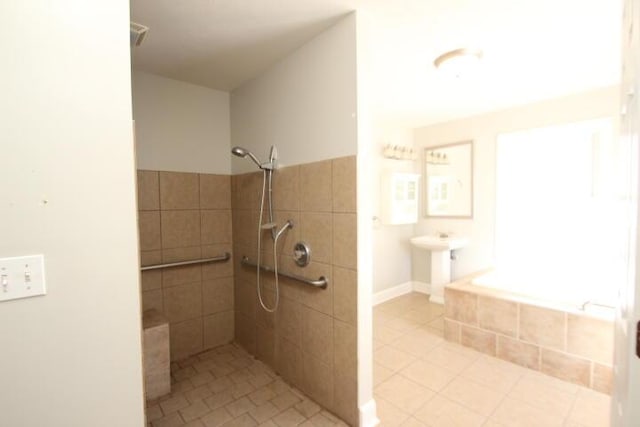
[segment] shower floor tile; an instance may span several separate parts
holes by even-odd
[[[254,358],[240,347],[234,344],[228,344],[171,364],[172,388],[171,394],[146,402],[147,427],[155,427],[272,426],[280,427],[301,425],[308,426],[343,426],[347,425],[315,403],[301,392],[285,383],[272,369]]]
[[[426,294],[410,293],[378,305],[373,310],[374,337],[378,337],[378,346],[374,352],[374,392],[381,426],[498,427],[526,426],[545,427],[608,427],[610,396],[518,366],[442,339],[442,306],[430,303]]]

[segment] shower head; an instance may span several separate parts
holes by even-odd
[[[244,158],[248,156],[259,168],[262,168],[262,166],[258,159],[248,150],[242,147],[236,146],[234,147],[233,147],[231,151],[234,155],[239,157]]]

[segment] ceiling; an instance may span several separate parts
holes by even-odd
[[[622,6],[620,0],[368,0],[181,0],[131,0],[131,20],[151,27],[143,45],[134,49],[133,62],[136,69],[220,90],[230,91],[257,75],[353,10],[366,14],[366,40],[374,48],[370,67],[374,84],[374,111],[380,120],[406,126],[419,126],[619,83],[621,71],[620,47]],[[438,73],[432,62],[444,51],[475,45],[484,51],[483,63],[477,73],[467,78],[457,79]]]

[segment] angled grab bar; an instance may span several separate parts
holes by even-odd
[[[325,276],[321,276],[318,280],[314,280],[299,276],[278,271],[278,275],[292,279],[312,286],[318,288],[322,289],[326,289],[328,285],[329,280]],[[247,256],[243,256],[241,260],[241,264],[245,266],[253,267],[257,267],[257,264],[250,260]],[[261,265],[260,269],[264,271],[273,273],[274,272],[273,268],[267,266]]]
[[[224,255],[208,258],[195,260],[185,261],[170,263],[151,265],[141,267],[141,271],[145,271],[150,270],[167,268],[187,265],[200,264],[215,262],[221,262],[230,260],[230,255],[227,251]]]

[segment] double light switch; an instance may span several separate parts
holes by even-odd
[[[25,256],[5,258],[0,258],[0,301],[31,297],[39,295],[43,295],[46,293],[44,272],[44,255],[32,255],[30,256]]]

